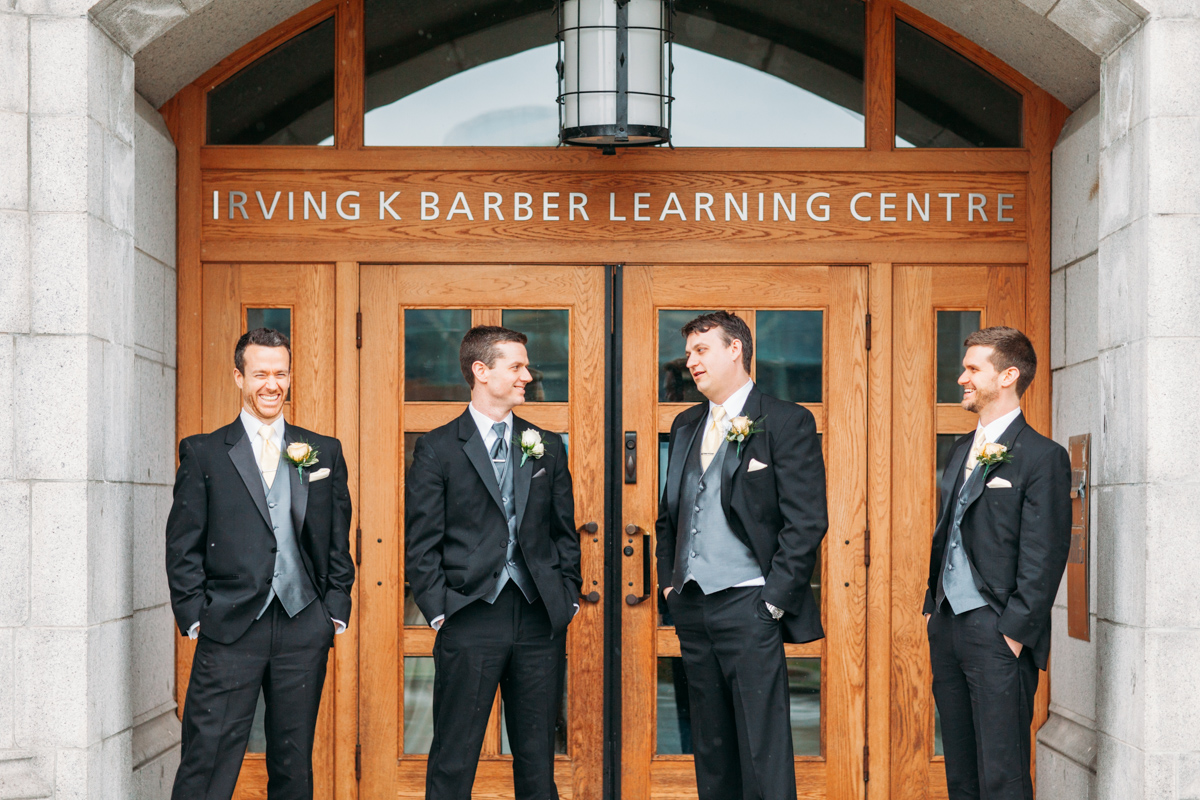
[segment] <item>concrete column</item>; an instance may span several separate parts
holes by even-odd
[[[1200,139],[1200,9],[1193,3],[1167,2],[1155,5],[1142,27],[1105,59],[1102,76],[1097,339],[1101,396],[1097,504],[1096,723],[1098,752],[1095,796],[1104,800],[1194,798],[1200,794],[1200,671],[1200,595],[1194,588],[1200,569],[1200,484],[1192,451],[1200,436],[1200,376],[1196,369],[1200,344],[1200,167],[1195,146]]]
[[[9,0],[0,3],[0,303],[0,575],[0,797],[118,798],[163,796],[161,791],[135,792],[135,761],[161,767],[172,743],[169,725],[147,747],[144,724],[173,714],[170,622],[161,565],[161,522],[172,471],[174,373],[173,180],[162,197],[149,197],[155,233],[143,235],[135,220],[135,140],[146,139],[151,162],[173,174],[174,157],[164,130],[142,136],[135,123],[132,59],[87,18],[88,3],[77,0]]]

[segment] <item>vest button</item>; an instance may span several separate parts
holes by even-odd
[[[690,553],[690,557],[692,558],[696,558],[697,556],[697,555],[694,551]]]
[[[275,508],[276,506],[277,505],[273,502],[269,504],[269,508]]]

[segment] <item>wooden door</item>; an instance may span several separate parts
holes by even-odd
[[[458,368],[458,350],[462,336],[472,324],[504,324],[530,334],[529,351],[536,378],[517,414],[546,429],[566,434],[581,536],[583,591],[594,598],[581,600],[581,610],[569,629],[566,690],[557,738],[556,779],[562,798],[600,800],[602,789],[604,619],[600,597],[603,591],[604,470],[603,409],[606,269],[600,267],[427,265],[373,265],[360,268],[362,343],[360,354],[361,496],[362,555],[359,575],[361,798],[423,798],[427,753],[432,735],[431,712],[434,634],[407,592],[404,573],[404,472],[418,436],[462,414],[470,394]],[[475,798],[513,797],[511,766],[497,697],[475,783]]]
[[[293,351],[291,392],[283,410],[286,421],[330,435],[335,434],[334,345],[334,311],[335,269],[333,264],[249,264],[207,263],[203,265],[202,371],[201,430],[208,433],[235,420],[241,409],[241,397],[233,378],[233,353],[237,339],[251,327],[272,327],[290,336]],[[352,646],[347,652],[344,635],[337,637],[330,657],[317,728],[313,758],[315,798],[334,797],[335,706],[334,688],[338,669],[354,670]],[[265,739],[263,735],[264,704],[261,695],[235,796],[239,800],[266,797]],[[184,637],[178,640],[177,695],[181,708],[185,697],[195,643]],[[352,739],[354,730],[344,730],[341,735]]]
[[[866,518],[867,358],[866,346],[867,271],[864,267],[687,265],[625,267],[623,271],[623,430],[636,433],[640,449],[636,483],[624,483],[623,591],[633,595],[622,608],[622,746],[619,796],[627,800],[696,797],[684,679],[676,635],[661,605],[653,562],[654,532],[669,430],[674,416],[701,399],[683,364],[682,324],[702,310],[737,310],[755,334],[754,377],[764,391],[805,405],[814,413],[827,467],[830,526],[814,578],[827,639],[787,646],[798,797],[846,800],[864,797],[866,590],[864,539]]]
[[[939,506],[938,479],[955,439],[977,427],[977,416],[960,408],[961,390],[956,381],[962,371],[963,341],[972,330],[997,324],[1025,328],[1025,266],[898,266],[892,272],[893,356],[892,365],[891,576],[891,797],[918,800],[947,797],[944,762],[932,693],[926,628],[921,611],[927,583],[931,542]],[[1044,721],[1047,693],[1046,676],[1043,672],[1033,731]],[[1046,380],[1048,369],[1036,380]]]

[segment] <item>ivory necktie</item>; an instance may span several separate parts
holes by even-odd
[[[986,437],[982,428],[977,428],[972,447],[969,453],[965,470],[965,474],[968,478],[977,464],[977,457],[986,443]]]
[[[706,471],[713,458],[720,447],[723,438],[724,430],[721,424],[726,414],[725,409],[721,406],[716,406],[711,410],[712,422],[702,441],[701,454],[700,458],[703,471]]]
[[[273,429],[265,425],[260,428],[259,434],[262,441],[260,460],[260,467],[268,490],[272,486],[280,458],[279,448],[273,442],[271,436]]]

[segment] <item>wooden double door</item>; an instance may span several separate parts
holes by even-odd
[[[433,643],[436,636],[413,602],[404,575],[404,477],[417,437],[463,413],[468,396],[457,359],[460,338],[472,324],[501,324],[526,332],[535,380],[517,414],[565,436],[574,483],[584,582],[579,615],[570,627],[565,681],[555,741],[557,784],[564,799],[695,797],[687,687],[671,619],[661,604],[653,566],[654,524],[665,471],[666,437],[674,416],[701,399],[684,366],[681,326],[702,310],[735,309],[756,334],[753,376],[764,392],[807,406],[816,418],[828,472],[829,528],[813,579],[827,638],[786,648],[798,795],[803,798],[932,798],[946,795],[920,610],[936,507],[936,472],[953,436],[975,426],[953,396],[964,336],[977,326],[1024,323],[1024,266],[772,265],[338,264],[206,264],[204,268],[205,425],[211,429],[237,413],[222,357],[246,326],[287,324],[296,348],[290,420],[334,433],[348,443],[355,505],[356,603],[350,632],[338,639],[324,696],[316,761],[318,796],[370,798],[423,797],[426,760],[432,736]],[[474,790],[479,798],[513,797],[503,698],[496,698]],[[265,796],[265,769],[253,742],[238,790],[242,797]],[[180,697],[185,687],[188,646],[182,643]]]

